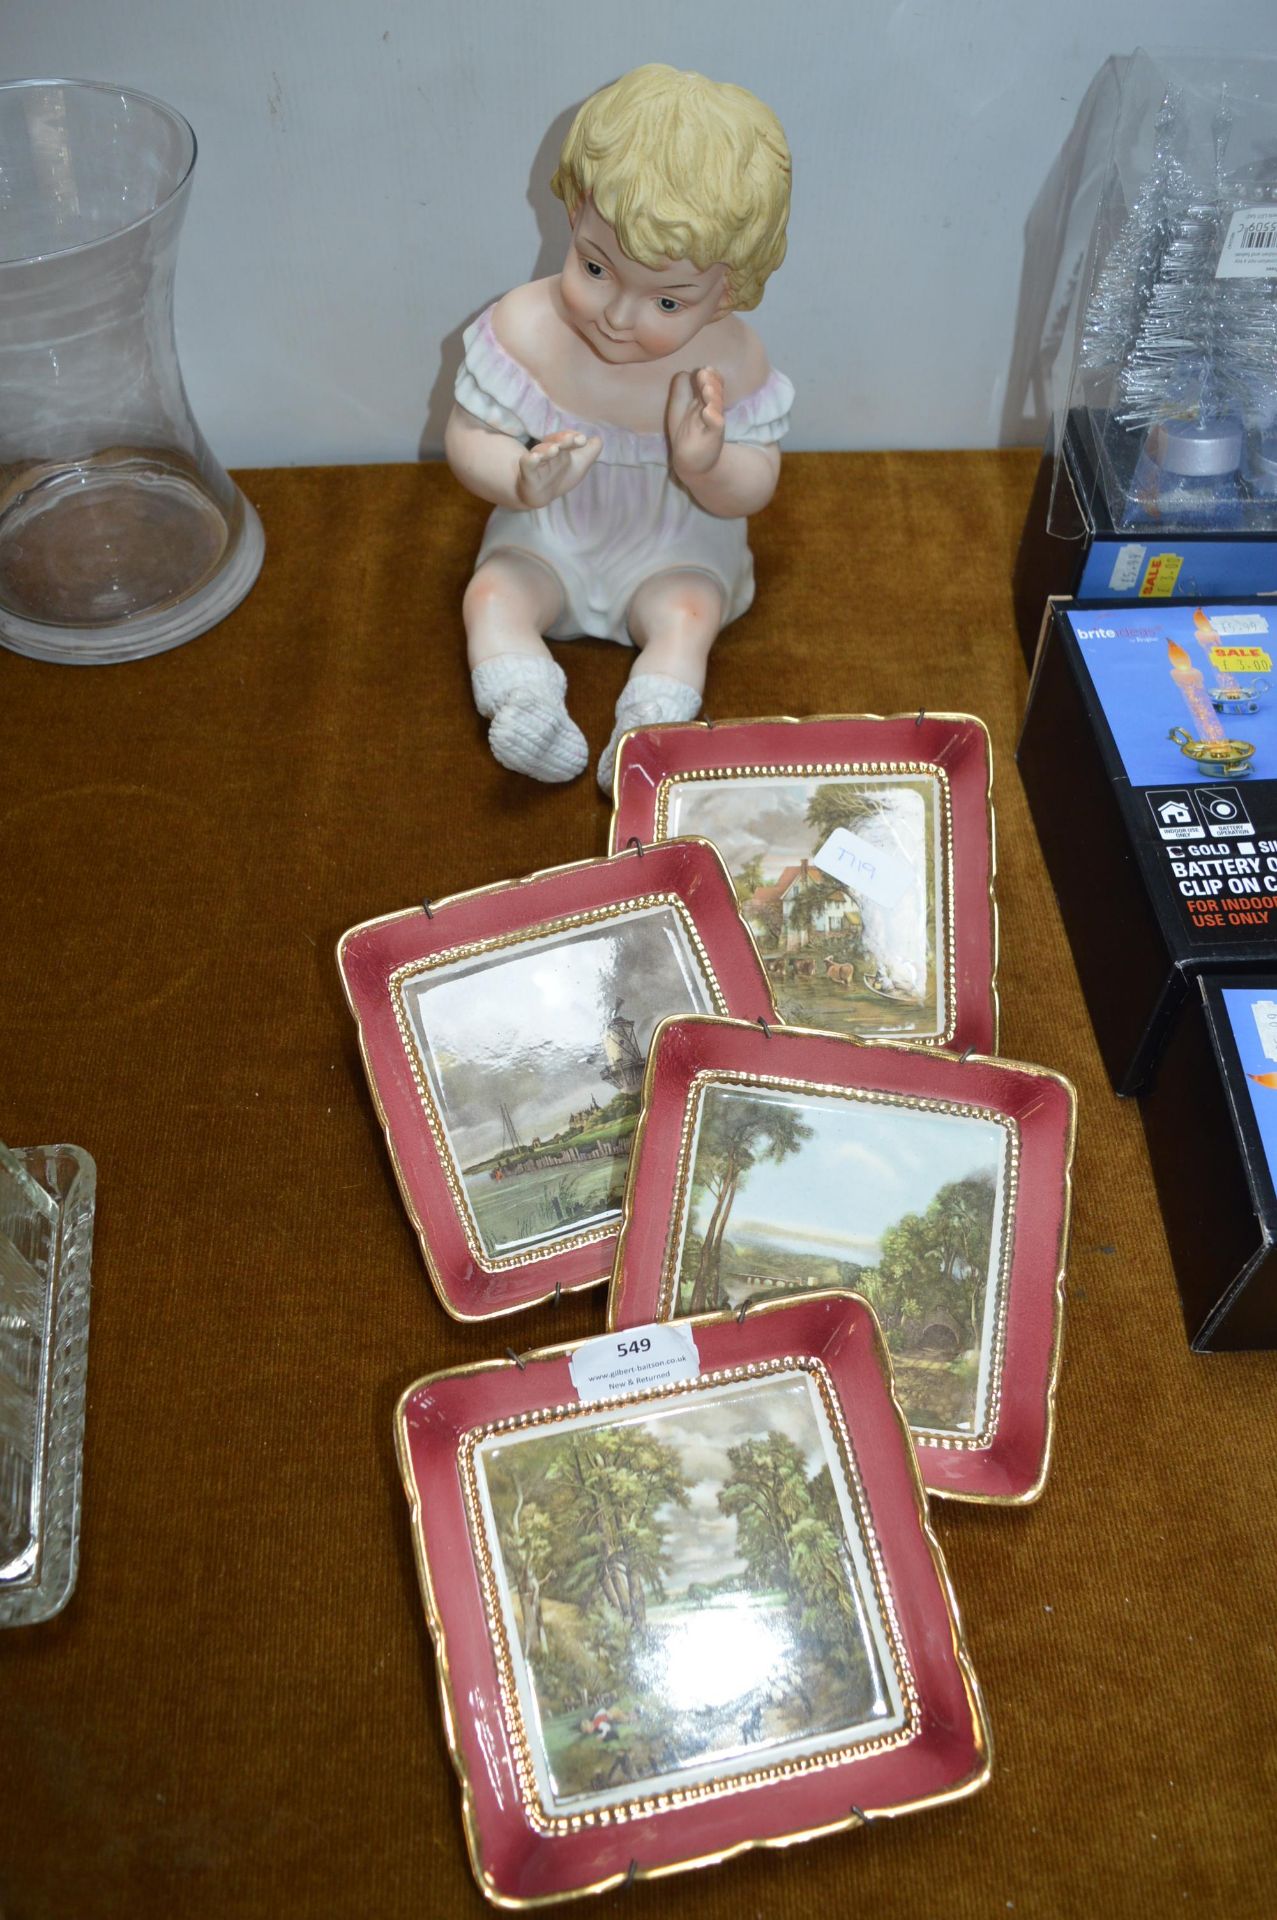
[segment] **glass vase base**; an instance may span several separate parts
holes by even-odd
[[[184,595],[114,621],[99,619],[89,624],[29,617],[12,605],[0,604],[0,645],[25,656],[54,663],[88,665],[121,664],[180,646],[212,628],[232,612],[254,585],[264,557],[265,541],[260,518],[241,493],[238,532],[203,585]],[[147,509],[180,526],[189,540],[216,539],[216,529],[199,524],[194,504],[207,505],[205,496],[171,485],[153,490]],[[22,542],[28,555],[38,552],[40,527],[34,515]],[[68,498],[64,512],[82,511],[81,503]],[[51,497],[41,513],[51,516],[58,511]],[[62,579],[69,594],[74,590],[63,572]],[[9,594],[21,603],[26,594]]]

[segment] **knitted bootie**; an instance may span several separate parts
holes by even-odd
[[[578,776],[588,763],[588,743],[567,713],[565,702],[566,676],[554,660],[521,654],[506,654],[484,661],[471,671],[473,695],[479,713],[490,720],[488,742],[496,761],[508,768],[544,782],[563,782]]]
[[[622,734],[632,728],[693,720],[701,709],[702,695],[687,684],[660,673],[646,673],[637,668],[623,689],[616,705],[616,722],[610,739],[598,763],[598,783],[606,795],[611,796],[615,755]]]

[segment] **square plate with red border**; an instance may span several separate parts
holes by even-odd
[[[624,1328],[693,1311],[838,1284],[864,1293],[880,1316],[893,1361],[897,1396],[914,1432],[923,1481],[931,1493],[988,1502],[1028,1504],[1042,1491],[1049,1463],[1058,1361],[1075,1121],[1075,1092],[1058,1074],[1018,1063],[878,1045],[792,1028],[763,1029],[712,1018],[675,1018],[661,1024],[651,1046],[641,1125],[632,1156],[621,1241],[609,1303],[609,1326]]]
[[[465,1321],[507,1313],[607,1279],[613,1262],[625,1166],[637,1114],[647,1041],[659,1019],[670,1012],[701,1010],[769,1020],[776,1016],[766,980],[719,856],[707,842],[691,841],[557,868],[370,921],[344,934],[336,955],[347,998],[358,1023],[362,1058],[397,1177],[433,1283],[448,1312]]]
[[[636,730],[623,737],[615,761],[612,848],[694,834],[712,840],[724,855],[785,1022],[890,1042],[993,1053],[997,1047],[996,924],[990,742],[985,723],[967,714],[922,714],[690,723]],[[822,845],[834,850],[836,872],[815,864]]]
[[[890,1392],[888,1363],[872,1311],[854,1296],[833,1292],[689,1322],[692,1373],[582,1402],[572,1356],[613,1344],[613,1337],[442,1373],[416,1383],[398,1403],[397,1442],[472,1867],[484,1894],[501,1906],[530,1907],[851,1827],[971,1794],[989,1777],[988,1728],[906,1429]]]

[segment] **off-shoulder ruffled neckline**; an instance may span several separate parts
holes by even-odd
[[[573,430],[603,437],[602,461],[620,464],[668,464],[668,448],[664,432],[646,433],[585,419],[556,402],[498,338],[492,318],[495,307],[489,306],[464,332],[466,361],[458,381],[458,399],[464,407],[468,384],[516,418],[532,439],[541,440],[554,431]],[[793,399],[793,388],[787,377],[773,369],[760,387],[724,410],[727,440],[753,439],[764,444],[783,437]]]

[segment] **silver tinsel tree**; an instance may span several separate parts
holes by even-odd
[[[1080,364],[1085,370],[1104,372],[1123,369],[1135,343],[1143,309],[1151,297],[1163,257],[1184,211],[1194,198],[1191,182],[1171,149],[1179,115],[1175,96],[1167,95],[1156,119],[1156,144],[1153,164],[1141,188],[1123,214],[1096,277],[1083,322]]]
[[[1146,182],[1130,206],[1097,277],[1084,324],[1081,365],[1110,373],[1110,419],[1122,430],[1147,428],[1155,421],[1176,416],[1208,420],[1235,413],[1249,426],[1268,427],[1277,411],[1277,280],[1216,277],[1216,269],[1233,214],[1241,208],[1274,201],[1273,184],[1247,175],[1228,177],[1224,163],[1232,117],[1224,95],[1212,125],[1215,154],[1214,179],[1194,183],[1171,151],[1180,112],[1178,97],[1168,95],[1158,116],[1155,158]]]

